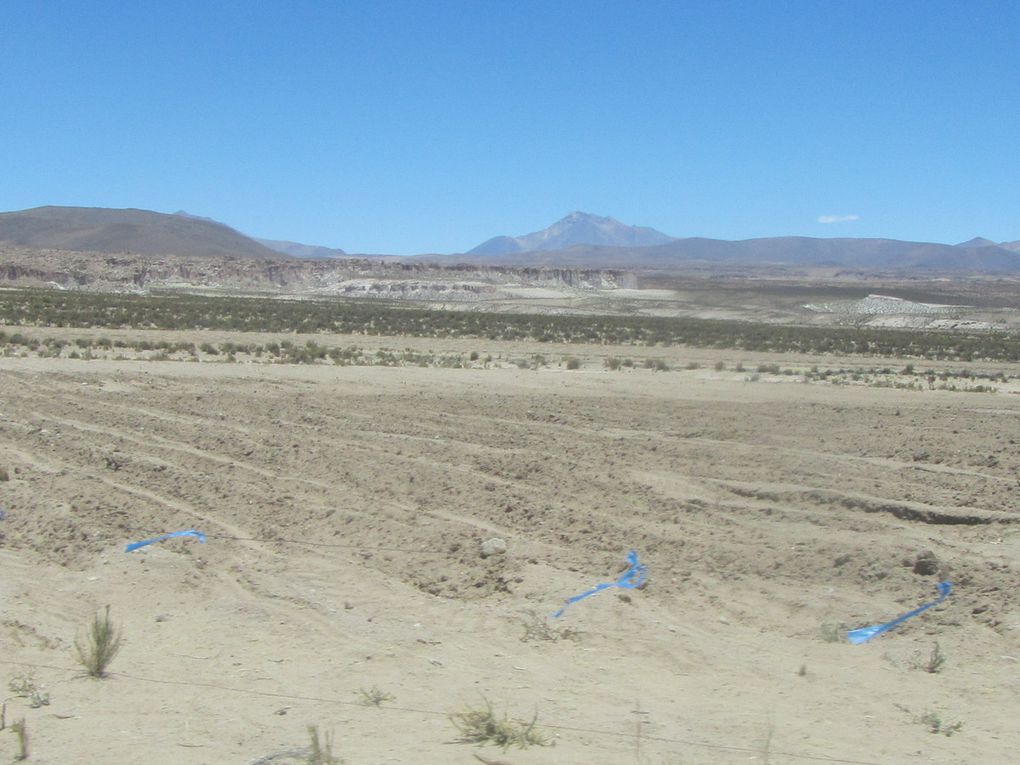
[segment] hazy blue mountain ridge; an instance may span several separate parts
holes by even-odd
[[[317,245],[310,245],[290,241],[259,238],[254,238],[255,241],[272,250],[292,257],[304,259],[329,259],[341,257],[348,255],[344,250]]]

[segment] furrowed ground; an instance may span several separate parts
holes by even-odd
[[[10,691],[6,723],[25,718],[38,762],[253,763],[308,746],[307,724],[335,734],[334,750],[348,763],[472,763],[476,752],[493,761],[566,765],[773,762],[1011,762],[1020,734],[1016,721],[1020,629],[1018,493],[1020,489],[1020,366],[997,355],[839,355],[811,350],[573,343],[549,339],[427,334],[244,332],[222,326],[187,330],[120,328],[112,322],[58,328],[38,320],[5,326],[0,371],[0,594],[4,607],[0,644],[5,683],[29,678],[50,703]],[[556,745],[503,752],[462,743],[447,715],[486,705],[530,722]],[[126,639],[106,681],[79,677],[71,644],[92,615],[108,604]],[[945,604],[862,646],[840,641],[846,629],[882,622],[932,599],[941,579],[956,588]],[[606,590],[550,619],[566,598],[615,578],[631,548],[649,568],[647,589]],[[208,539],[177,539],[125,554],[124,543],[193,527]],[[17,736],[2,731],[0,759],[16,755]],[[482,541],[504,539],[507,553],[481,557]]]

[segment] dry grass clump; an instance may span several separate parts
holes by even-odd
[[[449,719],[460,732],[462,737],[458,741],[462,743],[491,744],[501,747],[505,751],[512,746],[523,749],[532,746],[548,746],[553,743],[548,736],[536,729],[537,712],[530,722],[511,718],[504,714],[502,718],[497,717],[490,702],[483,697],[484,708],[471,708],[449,715]]]
[[[545,618],[534,611],[528,611],[526,615],[520,619],[524,631],[520,639],[523,642],[539,641],[552,642],[560,640],[569,640],[573,642],[581,642],[584,633],[571,627],[552,627]]]
[[[309,736],[309,752],[306,761],[307,765],[342,765],[343,761],[333,753],[333,734],[326,734],[320,739],[318,727],[310,724],[307,728]]]
[[[360,688],[359,692],[361,699],[360,703],[365,706],[372,706],[379,707],[386,702],[395,700],[394,695],[380,689],[376,685],[370,689]]]
[[[922,658],[917,653],[910,665],[916,669],[921,669],[928,673],[935,674],[941,672],[946,661],[946,657],[942,652],[938,642],[935,642],[930,653],[927,658]]]
[[[840,622],[826,622],[820,626],[819,635],[824,642],[835,643],[846,642],[846,636],[847,626]]]
[[[941,715],[934,710],[927,711],[918,718],[918,722],[925,726],[933,734],[941,734],[947,737],[951,737],[955,733],[961,730],[963,726],[963,721],[957,721],[950,723],[942,719]]]
[[[28,745],[28,737],[26,721],[23,718],[11,724],[11,728],[18,740],[18,752],[13,759],[16,761],[26,760],[29,754]]]
[[[29,706],[34,709],[50,704],[50,697],[49,693],[44,691],[40,688],[32,675],[28,673],[21,673],[13,677],[8,684],[8,689],[17,697],[28,699]]]

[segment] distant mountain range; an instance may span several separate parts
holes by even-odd
[[[777,237],[732,241],[701,238],[674,238],[648,227],[629,226],[612,219],[575,211],[541,232],[492,238],[465,254],[435,257],[464,263],[561,268],[589,268],[670,271],[694,265],[811,267],[874,271],[1020,274],[1020,241],[998,243],[978,237],[956,245],[883,239],[847,238]],[[343,250],[294,242],[251,238],[222,223],[180,211],[173,215],[133,209],[43,207],[17,212],[0,213],[0,245],[36,249],[199,257],[332,259],[348,255]]]
[[[252,240],[274,251],[291,257],[303,259],[327,259],[346,256],[344,250],[315,245],[308,245],[290,241],[267,239],[251,237]],[[180,209],[174,215],[196,220],[200,220],[215,223],[219,223],[211,218],[194,215]]]
[[[574,212],[546,229],[517,237],[503,236],[490,239],[468,252],[468,256],[488,262],[531,266],[648,269],[664,270],[694,263],[722,263],[734,265],[805,267],[837,267],[850,269],[965,272],[972,273],[1020,273],[1020,242],[997,243],[978,237],[957,245],[862,238],[775,237],[733,241],[702,238],[675,238],[650,228],[625,225],[611,218]]]
[[[0,244],[27,248],[94,252],[114,254],[127,253],[146,255],[180,255],[204,257],[228,257],[270,259],[280,257],[278,253],[225,225],[211,220],[185,214],[171,215],[136,209],[80,208],[48,206],[16,212],[0,213]]]
[[[964,244],[952,245],[883,239],[847,238],[774,237],[736,241],[695,238],[676,239],[666,244],[646,247],[616,247],[577,245],[558,251],[537,251],[472,257],[493,264],[531,266],[605,268],[670,271],[693,265],[764,266],[934,273],[941,272],[976,274],[1020,274],[1020,248],[1014,243],[983,245]]]
[[[547,252],[566,249],[578,245],[629,247],[642,247],[660,245],[673,241],[672,237],[650,228],[626,225],[610,217],[602,217],[583,212],[575,211],[543,230],[520,236],[498,236],[488,240],[469,251],[470,255],[502,255],[527,252]]]
[[[277,252],[291,257],[303,259],[331,259],[347,256],[345,250],[315,245],[309,245],[289,241],[254,238],[255,241]]]

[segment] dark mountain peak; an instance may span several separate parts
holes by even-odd
[[[650,228],[626,225],[612,218],[579,211],[574,211],[545,229],[528,234],[514,237],[501,236],[488,240],[472,250],[470,254],[491,255],[500,255],[517,252],[560,250],[580,245],[612,247],[642,247],[660,245],[673,241],[672,237]]]

